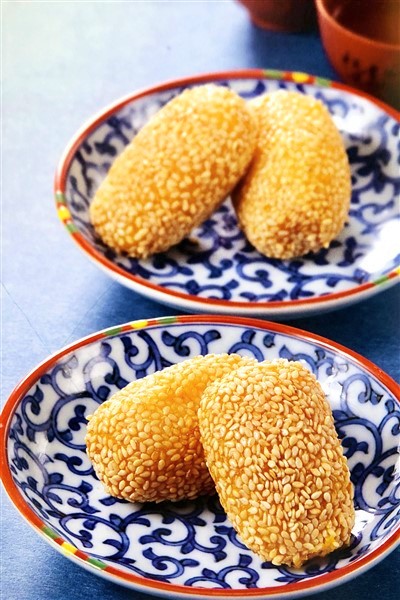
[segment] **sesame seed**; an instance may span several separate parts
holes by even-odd
[[[288,483],[284,485],[283,490],[283,495],[286,496],[291,492],[292,488],[291,484],[289,483]]]

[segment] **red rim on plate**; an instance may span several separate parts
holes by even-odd
[[[54,547],[84,568],[95,571],[106,579],[149,592],[154,591],[164,594],[174,593],[180,596],[239,597],[258,597],[275,596],[286,597],[316,588],[316,592],[322,585],[326,589],[350,579],[371,567],[392,551],[400,541],[400,529],[395,530],[380,546],[367,555],[337,570],[306,581],[293,583],[283,588],[272,587],[242,590],[195,588],[143,578],[123,571],[98,559],[92,558],[66,541],[44,523],[26,503],[12,477],[7,458],[7,442],[9,429],[15,409],[34,383],[53,365],[67,354],[91,343],[126,332],[170,324],[213,323],[217,324],[242,325],[276,332],[314,342],[351,360],[372,374],[390,391],[400,404],[400,387],[395,381],[376,365],[348,348],[317,335],[286,325],[248,318],[207,315],[203,316],[178,316],[136,321],[100,331],[84,338],[60,350],[41,363],[22,380],[12,392],[2,412],[0,423],[0,450],[1,476],[5,489],[14,505],[31,526]]]
[[[292,307],[306,308],[316,304],[326,307],[339,301],[339,303],[354,299],[356,295],[366,297],[400,280],[400,267],[373,281],[367,282],[346,290],[312,298],[253,303],[200,297],[187,293],[179,292],[145,280],[125,270],[106,258],[89,243],[76,227],[67,206],[65,197],[67,176],[74,154],[84,139],[100,125],[106,118],[132,101],[153,93],[161,92],[177,87],[226,79],[259,79],[280,80],[342,90],[367,99],[395,119],[400,122],[400,112],[364,92],[354,89],[349,86],[316,76],[298,72],[255,69],[246,70],[220,72],[182,78],[144,89],[123,98],[107,107],[86,123],[77,133],[68,145],[56,171],[54,189],[57,211],[60,219],[78,246],[96,263],[115,277],[127,279],[132,285],[147,288],[164,296],[167,301],[180,300],[190,301],[192,307],[207,310],[212,308],[228,310],[234,308],[252,311],[256,309],[274,312]]]

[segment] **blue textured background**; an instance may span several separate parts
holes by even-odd
[[[242,7],[230,1],[149,1],[140,2],[2,2],[3,24],[3,182],[3,232],[2,341],[3,347],[2,388],[3,402],[21,377],[49,354],[69,342],[99,329],[139,318],[176,314],[172,309],[143,298],[107,278],[80,253],[59,224],[52,202],[52,186],[54,170],[66,143],[82,123],[106,104],[141,87],[177,77],[218,70],[259,67],[304,71],[330,78],[335,76],[326,59],[317,33],[303,35],[268,33],[252,27]],[[2,600],[82,600],[92,598],[145,600],[149,596],[108,583],[85,571],[55,552],[23,522],[2,490],[1,503],[2,537],[2,569],[0,589]],[[395,378],[399,380],[399,296],[397,287],[358,305],[323,316],[291,320],[290,324],[319,334],[341,343],[366,356]],[[397,596],[400,566],[400,553],[398,549],[372,570],[343,586],[313,597],[317,600],[338,600],[347,596],[355,600],[394,600]]]

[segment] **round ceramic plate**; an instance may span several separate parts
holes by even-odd
[[[134,322],[95,334],[62,350],[37,367],[13,392],[3,412],[1,452],[4,465],[4,485],[16,507],[41,536],[70,559],[99,575],[120,584],[169,597],[223,598],[285,598],[322,590],[351,578],[375,564],[394,548],[399,539],[400,493],[398,446],[400,438],[400,408],[397,385],[377,367],[345,348],[303,331],[272,323],[241,318],[186,316]],[[130,381],[191,357],[211,353],[234,352],[261,360],[280,357],[302,361],[319,379],[331,404],[338,434],[342,438],[355,490],[356,519],[350,547],[335,552],[323,559],[314,559],[299,569],[264,562],[244,546],[229,522],[216,496],[178,503],[134,504],[109,497],[95,476],[85,450],[86,415]]]
[[[65,152],[56,175],[55,189],[59,215],[76,242],[96,264],[121,283],[151,298],[190,312],[210,312],[268,316],[272,318],[282,318],[329,310],[360,300],[386,288],[399,279],[398,225],[399,207],[395,200],[400,191],[399,158],[399,128],[395,111],[342,85],[304,74],[252,70],[238,72],[213,74],[172,82],[134,94],[118,102],[95,117],[75,136]],[[190,237],[168,251],[144,260],[133,259],[116,253],[104,245],[95,233],[89,219],[88,207],[95,192],[113,161],[150,117],[185,88],[211,81],[229,87],[246,99],[279,89],[295,90],[318,98],[325,103],[342,135],[351,164],[353,192],[348,224],[328,249],[293,260],[268,259],[257,252],[240,232],[229,197],[207,222],[192,231]]]

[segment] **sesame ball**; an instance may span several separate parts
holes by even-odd
[[[214,485],[206,466],[200,438],[197,414],[201,395],[208,383],[220,378],[239,366],[254,363],[254,359],[225,354],[219,355],[210,354],[204,357],[198,356],[172,366],[129,384],[97,408],[89,420],[86,437],[87,453],[98,477],[110,495],[134,502],[191,499],[214,490]]]
[[[163,107],[141,130],[117,158],[96,193],[90,208],[90,217],[95,229],[105,243],[117,251],[122,251],[133,257],[145,257],[165,250],[181,241],[191,230],[205,220],[228,195],[248,166],[252,157],[256,141],[255,123],[244,100],[226,87],[209,84],[186,90]]]
[[[221,503],[234,527],[247,547],[274,565],[286,564],[298,567],[312,557],[325,555],[349,542],[351,530],[354,523],[353,490],[346,460],[335,429],[331,410],[320,385],[311,373],[299,363],[281,359],[268,363],[243,366],[207,387],[200,402],[199,417],[200,430],[207,465],[214,480]]]
[[[331,241],[341,232],[348,216],[351,192],[350,168],[341,136],[324,104],[318,100],[303,94],[281,90],[277,92],[264,95],[248,103],[258,125],[258,141],[251,167],[234,194],[234,204],[240,225],[248,239],[260,253],[272,258],[287,259],[328,247]]]

